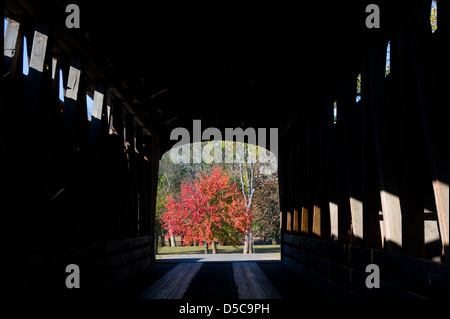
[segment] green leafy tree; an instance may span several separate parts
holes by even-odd
[[[437,29],[437,1],[435,0],[433,0],[432,3],[430,18],[430,22],[433,34]]]
[[[273,174],[265,178],[258,184],[256,194],[254,199],[253,216],[253,228],[256,235],[262,237],[266,241],[271,239],[273,243],[279,240],[280,232],[280,208],[279,203],[278,180],[277,174]]]

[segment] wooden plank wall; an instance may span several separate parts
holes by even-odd
[[[348,61],[339,61],[335,78],[328,80],[329,86],[321,87],[320,96],[306,102],[308,107],[300,110],[296,120],[280,138],[280,194],[282,215],[283,261],[299,270],[315,269],[331,289],[330,282],[339,278],[329,270],[351,272],[356,268],[354,258],[345,255],[347,250],[366,254],[365,263],[375,262],[386,267],[383,271],[389,274],[388,282],[398,286],[387,295],[394,296],[404,288],[411,289],[411,298],[416,292],[433,297],[441,291],[448,293],[448,287],[442,288],[436,278],[441,278],[448,283],[448,215],[448,170],[449,156],[444,137],[448,135],[445,89],[447,69],[443,55],[445,51],[443,35],[449,29],[439,21],[438,31],[432,34],[429,20],[431,1],[399,1],[381,4],[381,11],[385,13],[382,29],[354,28],[356,43],[343,43],[341,47],[349,49]],[[391,51],[391,73],[385,77],[386,51],[389,40]],[[358,74],[362,77],[361,100],[356,102],[356,86]],[[439,5],[439,18],[449,15],[447,4]],[[337,102],[337,122],[333,122],[333,103]],[[409,279],[418,285],[405,285]],[[347,280],[344,288],[352,288]]]
[[[6,185],[0,196],[2,220],[1,224],[1,265],[7,265],[9,272],[2,273],[2,294],[21,294],[26,291],[23,277],[33,286],[33,276],[26,275],[32,271],[37,281],[42,271],[46,278],[61,277],[65,269],[64,262],[79,264],[86,286],[95,287],[121,279],[124,275],[149,265],[154,260],[153,229],[159,154],[158,138],[139,126],[140,121],[124,107],[125,102],[113,87],[109,86],[91,70],[87,58],[68,52],[62,52],[55,40],[56,28],[46,20],[23,14],[12,19],[6,32],[8,47],[2,56],[2,81],[0,117],[1,138],[1,167],[2,185]],[[86,101],[87,93],[94,98],[93,116],[88,120]],[[24,50],[30,58],[29,75],[22,73]],[[64,90],[64,102],[59,99],[60,70],[62,70]],[[49,286],[43,285],[47,293],[56,293],[49,278]],[[28,41],[28,47],[24,47],[24,35]],[[29,294],[39,292],[31,287]],[[100,261],[100,256],[111,256]]]

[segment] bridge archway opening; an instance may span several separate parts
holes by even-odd
[[[161,158],[159,168],[155,223],[155,231],[157,239],[156,260],[164,260],[189,257],[198,258],[200,254],[208,254],[207,258],[216,261],[223,259],[229,261],[240,257],[235,254],[246,254],[245,259],[263,259],[280,260],[281,256],[280,242],[281,238],[277,158],[275,154],[263,147],[240,142],[232,142],[224,140],[191,143],[177,146],[166,152]],[[230,192],[232,188],[244,207],[240,207],[251,216],[251,227],[245,233],[231,229],[232,235],[218,232],[214,240],[205,244],[205,240],[190,242],[186,240],[185,233],[174,231],[168,227],[167,218],[173,206],[168,205],[169,201],[181,203],[185,195],[193,196],[194,188],[190,193],[182,189],[187,185],[193,186],[196,182],[201,183],[206,180],[213,181],[212,175],[224,177],[228,182]],[[192,217],[189,212],[185,211],[187,220]],[[230,227],[217,224],[211,227]]]

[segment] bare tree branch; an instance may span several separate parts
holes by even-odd
[[[240,172],[240,176],[242,191],[242,193],[244,197],[245,202],[247,203],[247,198],[245,194],[244,180],[243,177],[242,163],[239,163]]]

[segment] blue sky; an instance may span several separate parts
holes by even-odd
[[[93,100],[90,96],[86,94],[87,111],[88,117],[89,122],[91,119],[92,112],[93,106]]]

